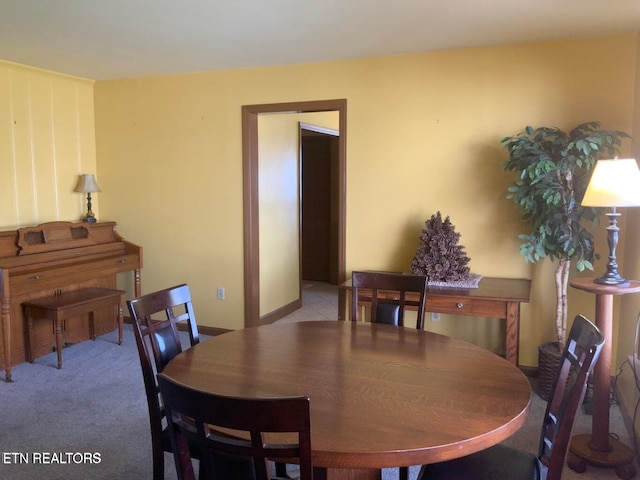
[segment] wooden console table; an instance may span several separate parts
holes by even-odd
[[[117,308],[118,343],[122,345],[123,315],[121,305],[126,291],[101,288],[87,288],[34,300],[23,303],[27,325],[26,331],[27,337],[27,360],[32,363],[34,359],[31,343],[31,333],[33,320],[48,320],[52,322],[55,335],[57,359],[57,369],[62,368],[62,352],[63,344],[62,337],[65,327],[65,320],[72,317],[89,314],[90,339],[95,340],[94,317],[94,312],[106,308]]]
[[[592,420],[592,434],[583,434],[572,437],[568,464],[571,469],[582,474],[586,469],[586,464],[602,467],[616,468],[616,474],[621,478],[627,480],[635,477],[636,471],[633,465],[634,451],[623,443],[611,437],[609,427],[611,357],[613,336],[613,296],[640,292],[640,281],[630,281],[629,286],[611,286],[594,283],[594,278],[576,278],[569,283],[572,287],[595,294],[595,323],[606,339],[598,361],[594,369],[593,409]]]
[[[530,295],[530,279],[514,279],[485,277],[480,280],[478,288],[454,288],[429,286],[426,299],[425,312],[481,317],[488,317],[506,320],[505,351],[505,359],[518,366],[519,358],[519,337],[520,303],[529,303]],[[345,320],[345,315],[347,304],[347,298],[351,298],[351,279],[339,286],[338,320]],[[367,305],[367,290],[363,289],[358,302]]]

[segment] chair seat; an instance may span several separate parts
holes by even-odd
[[[539,471],[537,458],[533,455],[502,445],[497,445],[486,450],[464,457],[436,464],[422,466],[417,480],[542,480]]]

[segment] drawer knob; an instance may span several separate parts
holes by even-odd
[[[459,301],[456,305],[457,308],[459,309],[463,308],[464,304],[460,302]]]
[[[41,276],[43,275],[36,275],[30,278],[33,278],[31,279],[37,280],[43,277]]]

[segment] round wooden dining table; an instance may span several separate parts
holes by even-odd
[[[314,479],[381,479],[381,468],[426,464],[464,456],[487,448],[508,438],[524,424],[530,408],[531,388],[526,376],[511,363],[491,352],[461,340],[425,331],[388,325],[339,321],[309,321],[292,323],[281,323],[229,332],[204,341],[180,354],[165,367],[164,373],[174,380],[196,389],[217,394],[246,397],[270,397],[304,395],[310,398]]]

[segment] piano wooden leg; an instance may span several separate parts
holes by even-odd
[[[118,312],[118,327],[117,325],[118,331],[118,344],[122,346],[123,338],[123,310],[121,305],[120,304],[117,306]]]
[[[138,297],[142,295],[141,284],[141,273],[139,268],[134,270],[134,286],[135,296]]]
[[[62,350],[63,346],[62,337],[62,332],[64,329],[64,320],[58,318],[54,321],[55,327],[55,340],[56,344],[57,364],[57,368],[60,369],[62,368]]]
[[[4,296],[0,305],[0,314],[2,321],[2,330],[4,354],[5,374],[5,382],[12,382],[11,369],[11,352],[10,319],[10,299]]]
[[[29,363],[33,363],[34,359],[33,355],[32,342],[32,335],[31,335],[33,324],[33,319],[30,310],[27,306],[25,309],[26,327],[25,331],[26,343],[25,347],[26,351],[26,359]],[[55,328],[54,331],[55,334]]]
[[[96,312],[93,311],[89,312],[89,331],[91,340],[95,341],[96,340],[95,327],[95,313]]]

